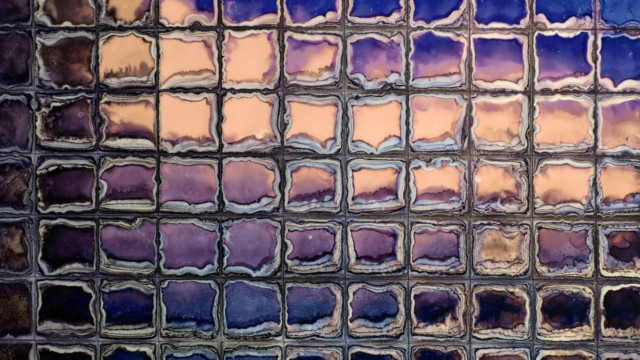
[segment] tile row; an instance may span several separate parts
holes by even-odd
[[[219,81],[224,89],[273,89],[277,87],[282,69],[286,86],[334,86],[340,83],[344,71],[351,86],[367,89],[410,86],[414,88],[467,88],[467,63],[471,62],[471,80],[475,88],[490,89],[525,90],[529,85],[529,59],[535,59],[535,89],[593,90],[596,67],[599,86],[608,91],[639,90],[640,62],[640,37],[622,33],[599,33],[596,38],[592,32],[578,31],[550,31],[537,33],[534,38],[533,54],[529,56],[528,36],[524,34],[485,33],[472,35],[470,40],[464,32],[422,31],[409,33],[409,58],[405,60],[405,42],[403,32],[365,32],[348,34],[344,50],[341,34],[329,32],[300,33],[286,31],[283,41],[284,53],[280,60],[278,30],[256,30],[234,31],[223,31],[221,44],[218,50],[218,33],[201,31],[174,31],[160,34],[157,40],[152,34],[133,31],[102,33],[96,42],[95,33],[79,31],[36,32],[34,55],[31,34],[19,31],[0,32],[0,48],[6,55],[0,59],[0,87],[25,87],[35,82],[42,89],[92,89],[97,85],[108,88],[140,87],[165,89],[180,88],[215,88]],[[37,82],[32,79],[32,62],[36,68]],[[347,56],[346,66],[342,66],[343,50]],[[593,60],[592,51],[597,48],[597,62]],[[408,71],[409,85],[404,79]],[[218,65],[218,51],[222,59]],[[182,61],[186,55],[191,61]],[[69,52],[75,56],[62,56]]]
[[[640,277],[640,228],[637,223],[607,222],[595,225],[584,222],[554,222],[536,221],[532,228],[528,223],[484,221],[475,221],[470,226],[461,221],[413,222],[408,226],[401,222],[360,220],[349,222],[346,228],[334,221],[286,221],[283,225],[274,219],[251,219],[231,220],[220,223],[212,220],[162,218],[158,221],[148,218],[99,220],[58,218],[39,220],[36,229],[30,220],[17,218],[0,220],[0,275],[25,275],[34,271],[33,255],[38,269],[36,274],[46,276],[89,274],[120,275],[148,276],[158,272],[165,276],[247,275],[255,278],[280,275],[283,264],[287,275],[340,275],[344,266],[350,274],[395,275],[411,272],[414,276],[463,275],[467,272],[467,256],[474,275],[482,276],[528,276],[533,268],[537,277],[594,277],[596,266],[603,277]]]
[[[324,0],[320,1],[298,0],[260,0],[222,0],[221,22],[226,26],[278,25],[282,16],[286,25],[295,26],[312,26],[324,24],[340,24],[345,9],[348,24],[359,25],[405,24],[408,16],[410,26],[457,26],[466,24],[471,13],[474,26],[482,28],[521,28],[529,25],[530,2],[532,4],[534,24],[541,27],[562,28],[592,28],[597,14],[598,26],[606,28],[637,27],[640,23],[640,6],[633,0],[579,0],[569,1],[535,0],[446,0],[435,2],[420,0],[392,0],[384,2],[372,0],[350,0],[345,2],[346,10],[341,0]],[[34,0],[35,24],[43,26],[93,26],[97,24],[111,26],[151,26],[157,23],[167,27],[192,25],[196,23],[206,26],[218,25],[218,2],[214,0],[79,0],[72,2],[62,2],[54,0]],[[1,9],[0,24],[29,24],[31,20],[31,0],[7,0]]]
[[[640,337],[640,284],[602,285],[599,298],[590,286],[569,284],[538,284],[533,293],[528,284],[497,285],[493,284],[473,285],[467,293],[467,284],[414,283],[408,291],[401,283],[349,283],[344,294],[342,286],[336,283],[286,283],[283,287],[277,283],[230,280],[219,287],[215,281],[193,280],[163,280],[157,288],[153,282],[144,280],[102,281],[97,292],[92,281],[45,280],[37,282],[36,333],[42,336],[92,336],[98,331],[103,338],[148,338],[156,336],[157,327],[162,337],[193,338],[216,338],[221,330],[226,337],[248,339],[280,336],[284,328],[288,338],[328,339],[341,337],[344,318],[349,338],[396,338],[405,334],[405,323],[413,337],[461,339],[470,331],[475,339],[528,340],[532,335],[531,323],[535,323],[535,336],[538,340],[559,342],[593,340],[598,325],[602,339],[634,341]],[[31,286],[28,282],[0,282],[0,300],[13,310],[0,313],[0,337],[21,337],[32,333]],[[222,320],[218,323],[218,307],[221,308]],[[406,295],[409,299],[409,309],[405,308]],[[343,316],[343,300],[348,313]],[[596,311],[600,316],[600,324],[596,323]],[[532,305],[532,296],[536,298],[534,311]]]

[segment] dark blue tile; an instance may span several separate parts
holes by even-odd
[[[617,331],[638,331],[640,328],[640,288],[636,286],[626,286],[624,285],[618,288],[614,287],[610,287],[602,289],[603,296],[602,299],[602,318],[604,335],[606,336]]]
[[[92,308],[95,301],[95,295],[91,287],[92,283],[74,282],[50,282],[46,281],[38,284],[39,293],[38,316],[38,332],[46,334],[55,333],[63,335],[72,334],[86,335],[94,331],[96,324],[96,318]]]
[[[442,348],[428,347],[419,347],[414,349],[413,354],[413,360],[461,360],[465,359],[464,352],[460,349],[456,349],[446,350]]]
[[[216,284],[212,282],[182,281],[170,281],[165,283],[161,291],[163,310],[163,333],[166,336],[175,336],[179,337],[196,335],[207,337],[213,335],[217,329],[217,300],[218,293]]]
[[[578,19],[593,18],[593,7],[592,0],[535,0],[535,11],[537,15],[544,15],[550,23],[563,23],[573,18]]]
[[[478,24],[485,25],[489,25],[493,23],[500,23],[508,25],[520,25],[522,20],[526,19],[528,13],[526,0],[476,0],[476,8],[475,19]]]
[[[332,284],[288,284],[286,290],[286,294],[287,334],[291,337],[295,337],[299,338],[312,336],[329,338],[336,337],[340,334],[341,322],[341,290],[339,286]]]
[[[402,11],[403,7],[401,2],[396,0],[350,0],[351,3],[349,11],[349,16],[357,18],[369,19],[379,17],[390,17],[395,13]]]
[[[272,334],[279,332],[281,325],[281,302],[278,286],[273,284],[241,281],[232,281],[226,283],[224,287],[225,297],[225,306],[224,311],[226,328],[226,332],[231,336],[241,335],[246,336]]]
[[[454,23],[462,16],[463,6],[465,2],[464,0],[413,0],[413,21],[417,23],[423,23],[427,25],[435,23],[444,24]],[[457,12],[461,13],[455,18],[453,18],[448,21],[442,21],[451,17]]]
[[[59,219],[54,220],[42,220],[39,225],[40,243],[40,250],[38,254],[38,260],[41,271],[45,274],[49,275],[78,272],[86,272],[94,270],[96,240],[95,231],[95,223],[84,221],[74,221]]]
[[[223,16],[226,21],[232,24],[240,24],[247,23],[269,14],[274,16],[275,21],[266,21],[269,23],[277,23],[278,5],[278,0],[223,0]]]
[[[163,345],[162,356],[162,360],[218,360],[218,356],[216,350],[212,347],[202,345],[190,346],[185,346]]]
[[[101,320],[102,326],[102,334],[108,336],[128,337],[141,336],[150,336],[155,333],[155,290],[152,284],[128,281],[124,282],[104,283],[101,290],[101,310],[103,315]]]
[[[399,284],[378,285],[361,284],[351,284],[348,289],[349,302],[348,306],[349,308],[348,325],[350,335],[356,337],[374,337],[381,336],[388,337],[399,336],[404,330],[405,314],[404,301],[404,288]]]
[[[538,69],[537,79],[540,85],[550,84],[563,82],[567,84],[576,85],[581,82],[579,78],[589,76],[593,70],[593,66],[590,62],[591,54],[589,44],[591,40],[590,36],[587,32],[583,32],[571,37],[562,36],[557,34],[553,35],[538,34],[536,37],[536,53],[538,64]],[[591,82],[591,76],[587,81]]]
[[[153,360],[156,358],[153,354],[153,348],[145,346],[145,347],[130,345],[107,345],[102,350],[102,360]]]
[[[634,38],[620,34],[622,35],[603,36],[601,41],[600,58],[600,79],[608,81],[604,85],[610,88],[617,88],[624,82],[628,80],[635,82],[640,80],[640,38]]]
[[[601,0],[601,20],[607,25],[614,27],[622,27],[631,25],[640,26],[640,2],[636,0]]]

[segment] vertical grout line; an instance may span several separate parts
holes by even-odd
[[[536,270],[535,265],[535,247],[536,235],[534,212],[534,190],[533,188],[535,168],[534,147],[534,112],[536,101],[535,93],[536,85],[536,64],[537,58],[535,50],[536,25],[535,18],[535,0],[528,0],[529,21],[528,30],[528,49],[527,53],[528,65],[528,95],[527,130],[527,135],[529,162],[527,175],[528,189],[527,199],[529,204],[528,209],[530,213],[529,230],[529,270],[530,274],[529,278],[530,286],[529,294],[530,298],[530,320],[528,325],[530,337],[532,356],[535,356],[537,329],[535,325],[537,316],[537,293],[535,277]]]
[[[472,348],[473,344],[473,295],[471,278],[473,271],[472,261],[473,257],[473,220],[472,216],[473,208],[473,191],[472,160],[471,156],[473,143],[471,139],[472,121],[471,104],[474,62],[473,42],[472,41],[474,15],[473,0],[466,0],[467,32],[467,40],[466,87],[466,92],[464,132],[463,144],[466,144],[466,165],[467,193],[466,197],[467,217],[467,223],[464,230],[465,248],[466,255],[465,259],[466,265],[466,282],[465,280],[467,301],[466,300],[467,312],[464,319],[467,323],[467,333],[469,358],[474,357]]]

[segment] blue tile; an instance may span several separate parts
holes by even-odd
[[[285,0],[285,3],[292,21],[297,24],[305,23],[319,16],[324,16],[329,12],[338,12],[337,0]]]
[[[631,25],[640,25],[640,1],[634,0],[601,0],[601,20],[607,25],[615,27],[621,27]]]
[[[414,7],[413,18],[414,21],[421,21],[429,24],[439,20],[445,19],[452,15],[454,11],[461,9],[464,3],[464,0],[413,0]]]
[[[593,16],[593,9],[592,0],[536,0],[535,5],[536,14],[544,14],[548,21],[552,23],[562,23],[573,17],[580,19]]]
[[[170,281],[165,284],[161,291],[164,308],[164,323],[163,328],[173,330],[182,330],[192,333],[193,331],[214,332],[217,328],[216,315],[217,313],[217,290],[214,283],[208,283],[192,281]]]
[[[108,324],[115,325],[127,325],[152,324],[154,316],[154,298],[153,294],[148,294],[133,288],[127,288],[125,289],[102,293],[102,307],[104,311],[105,320]]]
[[[225,19],[234,24],[238,24],[251,21],[261,16],[269,14],[278,14],[278,0],[223,0],[223,14]]]
[[[616,35],[612,36],[603,36],[602,39],[600,53],[600,77],[610,79],[616,87],[626,80],[640,80],[640,38],[632,38],[625,35]]]
[[[590,53],[589,52],[589,34],[584,32],[572,37],[565,37],[558,35],[552,35],[548,36],[541,34],[536,35],[536,53],[538,61],[538,80],[560,80],[566,77],[579,77],[587,75],[593,70],[593,66],[589,62]]]
[[[329,287],[317,288],[301,286],[292,286],[287,289],[287,294],[286,298],[287,304],[287,322],[290,324],[311,324],[320,320],[331,316],[335,311],[337,300],[334,294]]]
[[[277,286],[263,283],[253,283],[242,281],[233,281],[225,284],[225,308],[224,310],[227,329],[239,330],[257,327],[267,324],[272,324],[279,328],[281,320],[281,305],[280,298],[277,291]],[[260,333],[265,332],[271,332],[261,330]]]
[[[476,0],[477,7],[476,9],[475,18],[478,23],[484,25],[488,25],[492,23],[502,23],[508,25],[519,25],[521,21],[527,17],[527,7],[526,0]]]
[[[402,6],[400,1],[394,0],[352,0],[352,6],[349,13],[350,16],[362,18],[385,17],[391,16],[394,12],[402,10]]]

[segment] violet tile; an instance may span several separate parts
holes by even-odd
[[[280,145],[280,135],[278,125],[278,117],[279,111],[278,96],[274,94],[264,95],[259,93],[247,94],[230,94],[225,95],[223,102],[221,126],[223,151],[228,152],[243,152],[252,151],[267,152]]]
[[[154,284],[147,280],[127,280],[125,281],[103,281],[100,287],[100,336],[114,338],[150,338],[156,333],[156,289]]]
[[[131,31],[125,32],[113,32],[103,36],[99,40],[99,53],[98,51],[100,84],[111,88],[134,87],[149,87],[155,85],[156,67],[156,39],[144,34]]]
[[[499,285],[477,285],[473,287],[472,298],[472,309],[473,307],[472,321],[473,337],[481,339],[493,339],[522,340],[527,339],[530,335],[529,322],[531,318],[529,310],[530,299],[528,293],[528,289],[526,285],[511,285],[507,286]]]
[[[284,242],[286,244],[285,263],[289,272],[301,274],[328,273],[336,272],[340,269],[342,261],[342,225],[334,222],[303,222],[305,223],[286,222]]]
[[[31,44],[31,38],[27,33],[15,31],[3,32],[0,31],[0,87],[12,87],[25,86],[30,84],[32,79],[31,72],[31,66],[33,55]]]
[[[278,207],[280,200],[280,193],[279,189],[280,177],[277,165],[274,160],[259,158],[227,158],[223,161],[222,184],[222,188],[225,210],[237,213],[254,213],[260,211],[272,211]]]
[[[640,163],[636,161],[607,159],[601,159],[598,165],[597,174],[597,184],[598,186],[596,199],[598,203],[599,212],[605,214],[611,214],[632,213],[636,214],[640,212]]]
[[[156,223],[154,219],[140,218],[132,220],[101,220],[99,231],[99,250],[100,268],[101,272],[112,274],[142,274],[147,275],[153,273],[156,267]]]
[[[218,268],[218,259],[219,227],[217,223],[194,219],[162,219],[159,224],[160,243],[159,248],[160,260],[159,258],[161,273],[168,275],[185,275],[190,274],[202,276],[216,273]]]
[[[349,126],[349,131],[351,135],[349,139],[349,151],[354,152],[362,152],[372,154],[378,154],[386,152],[403,150],[405,145],[405,120],[406,106],[404,97],[393,95],[387,95],[376,97],[355,97],[349,100],[348,104]]]
[[[539,274],[545,276],[592,276],[594,269],[594,251],[593,244],[594,230],[589,224],[577,224],[561,222],[562,223],[540,223],[536,224],[535,245],[535,255],[536,268]]]
[[[594,143],[594,123],[593,116],[595,104],[592,98],[585,96],[575,96],[555,95],[553,96],[536,96],[534,111],[533,133],[535,149],[538,152],[552,153],[569,152],[584,152],[592,148]]]
[[[178,338],[187,337],[212,338],[218,330],[217,316],[218,312],[218,285],[212,281],[164,281],[161,287],[161,334],[166,337],[174,337]]]
[[[417,346],[413,348],[412,355],[413,360],[424,360],[436,358],[446,360],[467,360],[465,349],[458,346],[443,347],[439,346]]]
[[[348,191],[348,206],[350,211],[357,212],[371,212],[392,211],[397,210],[405,206],[404,194],[405,192],[405,165],[402,161],[380,160],[369,160],[357,159],[349,162],[347,171]]]
[[[536,360],[566,359],[585,360],[592,360],[596,358],[593,352],[588,351],[573,349],[566,350],[558,349],[545,349],[539,351],[536,357]]]
[[[107,150],[135,150],[140,151],[156,149],[156,105],[155,96],[143,94],[137,95],[105,94],[98,105],[98,115],[101,119],[100,136],[100,147]]]
[[[530,350],[527,348],[483,348],[475,350],[475,358],[479,360],[526,360],[530,359]]]
[[[225,351],[224,360],[282,360],[282,350],[278,347],[252,347],[242,346],[234,349],[230,349],[226,348],[223,350]]]
[[[335,338],[341,335],[342,323],[342,289],[338,284],[323,283],[315,284],[293,283],[286,284],[286,293],[285,298],[286,304],[286,327],[287,335],[292,338]]]
[[[446,274],[460,274],[465,272],[466,268],[466,227],[460,223],[414,223],[411,229],[410,260],[412,270],[421,273]]]
[[[591,340],[595,337],[594,328],[595,316],[594,295],[593,290],[586,286],[578,285],[547,285],[537,288],[537,337],[542,340],[555,341],[568,341]]]
[[[32,287],[31,283],[20,281],[2,281],[0,284],[0,303],[4,304],[0,310],[0,338],[16,338],[30,335],[32,331]],[[7,359],[13,359],[11,349],[0,349],[0,355],[2,355],[3,350],[6,351]]]
[[[409,182],[411,203],[410,206],[411,211],[418,212],[441,213],[461,213],[466,211],[467,187],[467,182],[466,178],[467,174],[466,163],[463,161],[451,158],[436,158],[425,161],[417,159],[412,160],[410,168],[410,178]]]
[[[231,31],[226,29],[222,46],[222,81],[225,88],[243,89],[252,88],[274,88],[277,84],[279,76],[279,65],[280,60],[277,31],[270,30]]]
[[[160,160],[160,172],[161,182],[159,188],[160,211],[179,212],[192,212],[196,213],[217,211],[218,207],[217,199],[218,195],[218,162],[214,160],[191,158],[166,157]]]
[[[37,346],[37,358],[41,360],[61,360],[69,358],[76,360],[95,360],[95,349],[93,346],[75,345],[61,345],[39,344]]]
[[[223,266],[225,274],[245,274],[256,277],[273,275],[279,271],[281,262],[280,224],[272,220],[264,219],[243,219],[224,223],[222,243],[224,251]]]
[[[353,222],[348,225],[347,232],[347,247],[349,259],[348,268],[350,272],[367,274],[372,273],[391,273],[401,271],[405,266],[405,227],[400,223],[363,223]]]
[[[100,0],[100,6],[101,10],[100,17],[100,23],[112,26],[145,26],[152,25],[155,15],[155,0]]]
[[[595,176],[594,165],[590,162],[576,161],[567,159],[551,160],[544,160],[539,163],[533,179],[534,199],[535,212],[542,214],[583,214],[593,212],[593,203],[594,197],[593,190],[591,185]]]
[[[341,74],[342,44],[341,38],[337,34],[309,33],[302,33],[286,32],[285,37],[284,74],[288,84],[309,86],[334,85],[339,83]]]
[[[496,89],[523,90],[528,82],[528,48],[527,39],[524,35],[493,33],[477,35],[472,36],[472,55],[474,59],[472,77],[475,86],[484,89]]]
[[[216,40],[217,42],[217,33],[175,31],[161,34],[158,41],[160,58],[158,64],[160,89],[179,88],[195,88],[199,87],[212,88],[217,84],[218,76],[217,62],[218,58]]]
[[[49,0],[35,0],[36,6],[35,19],[37,24],[48,26],[91,26],[95,24],[95,19],[96,7],[95,0],[77,0],[71,1]]]
[[[534,5],[535,9],[535,22],[547,28],[591,28],[593,24],[594,14],[593,0],[536,0]]]
[[[593,82],[594,66],[592,59],[592,52],[594,37],[588,32],[545,32],[536,34],[535,40],[536,60],[536,89],[581,89],[585,90],[591,87]]]
[[[155,349],[153,345],[141,344],[143,345],[135,344],[110,344],[101,346],[101,360],[155,360]]]
[[[31,5],[29,0],[6,0],[0,4],[0,24],[6,24],[11,25],[28,23],[30,21]]]
[[[370,347],[354,346],[349,349],[348,356],[347,360],[401,360],[405,359],[405,350],[395,347]]]
[[[285,209],[294,212],[307,212],[311,211],[330,212],[335,213],[340,211],[340,206],[342,194],[342,180],[340,164],[338,161],[330,160],[314,160],[306,159],[302,160],[287,162],[286,168]]]
[[[33,128],[31,119],[32,113],[30,106],[29,99],[24,96],[0,95],[0,152],[27,151],[31,148],[31,142]]]
[[[37,259],[41,272],[45,275],[54,275],[88,273],[95,271],[96,265],[95,253],[96,249],[96,224],[94,221],[59,219],[51,220],[40,219],[38,232],[39,238],[39,249]]]
[[[342,14],[342,1],[336,0],[284,0],[284,17],[286,25],[311,26],[335,23],[339,22]]]
[[[216,98],[214,94],[161,93],[159,97],[159,130],[160,150],[173,153],[192,151],[197,152],[215,152],[218,148],[218,137],[216,132],[217,120],[217,111]],[[186,125],[184,119],[186,113],[191,120]]]
[[[28,158],[12,157],[0,158],[0,213],[25,213],[29,212],[33,205],[31,198],[32,191],[31,187],[33,172],[31,163]]]
[[[634,284],[622,284],[618,285],[606,285],[601,287],[599,305],[601,314],[600,331],[601,336],[606,340],[613,340],[632,341],[640,338],[640,327],[638,320],[640,317],[640,287]]]
[[[167,344],[162,344],[162,360],[218,360],[219,358],[216,348],[209,346],[198,344],[199,345],[183,346]]]
[[[278,24],[279,20],[279,1],[275,0],[222,0],[222,14],[223,24],[228,25],[237,25],[252,26],[270,24]]]
[[[286,360],[303,360],[308,358],[313,357],[317,360],[337,360],[342,359],[342,349],[337,347],[324,346],[315,348],[302,346],[298,347],[288,346],[286,353]]]
[[[474,211],[478,213],[489,214],[526,213],[528,210],[528,167],[526,161],[494,161],[481,159],[476,162],[473,173]]]
[[[475,11],[474,17],[476,26],[483,27],[526,27],[528,24],[528,5],[526,0],[473,0],[473,7]]]
[[[531,237],[529,225],[524,224],[487,222],[486,223],[474,224],[473,235],[473,268],[476,273],[480,275],[501,275],[518,276],[523,275],[529,271],[529,253]]]
[[[31,270],[31,256],[33,239],[32,230],[33,226],[31,220],[24,218],[18,219],[5,219],[0,222],[0,274],[24,274]]]
[[[404,58],[405,48],[403,35],[399,33],[392,35],[385,35],[381,33],[361,33],[357,34],[351,34],[347,37],[348,47],[348,52],[347,75],[350,81],[359,87],[366,89],[378,89],[391,86],[400,86],[404,84],[404,77],[405,69]]]
[[[96,82],[96,76],[94,72],[94,63],[95,35],[89,32],[75,31],[61,31],[59,32],[38,34],[36,38],[37,58],[39,85],[46,88],[55,89],[93,89]]]
[[[598,36],[599,43],[598,46],[599,63],[598,70],[599,70],[598,77],[599,84],[607,90],[618,91],[633,90],[637,89],[640,84],[640,37],[631,35],[614,33],[605,33]]]
[[[325,154],[336,152],[341,146],[342,124],[342,104],[340,98],[332,96],[321,97],[298,95],[285,96],[284,133],[284,145],[297,150],[305,150]]]
[[[52,97],[40,98],[41,106],[40,110],[36,114],[36,124],[35,131],[37,144],[45,148],[61,150],[90,150],[95,144],[96,138],[93,120],[93,111],[94,107],[93,100],[90,96],[84,95],[72,95],[74,96]]]
[[[459,95],[441,95],[411,94],[409,100],[409,143],[414,151],[440,151],[461,150],[464,145],[463,140],[463,130],[466,113],[466,99]]]
[[[466,83],[467,42],[465,37],[458,33],[451,32],[429,31],[421,31],[419,32],[413,32],[411,36],[411,48],[409,58],[410,62],[411,80],[411,86],[418,88],[429,88],[442,87],[446,88],[459,87]]]
[[[392,24],[402,22],[405,17],[405,2],[401,0],[348,0],[348,20],[353,23],[366,24]]]
[[[638,277],[640,268],[640,229],[637,224],[629,223],[607,223],[599,225],[598,240],[600,255],[600,260],[599,265],[601,274],[608,277]]]
[[[632,0],[600,0],[599,4],[600,6],[600,25],[617,28],[620,27],[636,27],[640,25],[640,4]]]
[[[623,96],[619,97],[606,97],[598,99],[597,125],[598,133],[598,151],[605,154],[617,155],[618,154],[640,154],[640,138],[637,134],[636,128],[640,129],[637,120],[640,115],[640,99],[634,96]]]
[[[189,26],[198,23],[205,26],[214,26],[217,22],[217,1],[213,0],[159,0],[159,23],[165,26]]]
[[[53,159],[49,158],[41,162],[37,170],[37,186],[38,210],[43,213],[85,212],[95,209],[96,205],[95,193],[96,187],[96,167],[92,160],[85,158],[75,158]]]
[[[410,297],[411,305],[411,333],[414,335],[432,337],[460,338],[466,334],[466,298],[464,285],[425,285],[419,284],[412,287]]]
[[[142,158],[126,157],[122,158],[106,157],[101,160],[101,166],[99,174],[100,196],[100,207],[107,210],[124,212],[139,211],[147,212],[155,209],[156,205],[155,194],[157,185],[155,180],[156,166],[156,161],[152,158]]]
[[[49,280],[38,282],[37,333],[41,335],[58,335],[62,336],[77,335],[81,336],[95,333],[97,318],[94,310],[97,299],[92,282],[75,281]]]
[[[399,337],[404,331],[404,325],[406,317],[405,306],[405,288],[398,284],[372,285],[364,283],[356,283],[348,285],[348,331],[349,335],[356,338],[387,337]]]
[[[466,10],[468,5],[468,0],[410,0],[409,4],[411,11],[410,25],[415,26],[453,26],[460,25],[467,20],[467,14]]]
[[[225,334],[233,338],[262,338],[274,336],[281,332],[282,324],[282,299],[279,285],[265,282],[251,282],[239,280],[225,282],[224,288],[224,312]],[[228,354],[225,358],[229,359]]]
[[[483,151],[499,151],[522,152],[527,148],[527,137],[529,102],[525,95],[500,96],[482,95],[472,99],[472,117],[473,121],[470,134],[476,149]]]

